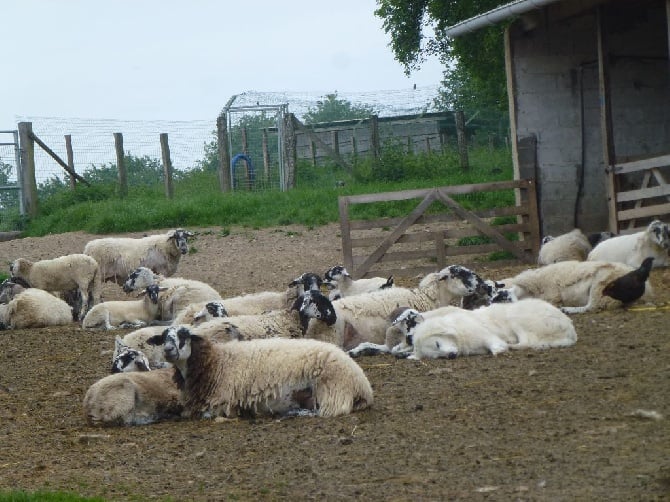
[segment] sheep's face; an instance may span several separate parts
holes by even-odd
[[[176,229],[169,237],[174,240],[174,243],[176,247],[180,252],[183,255],[187,254],[189,250],[188,245],[188,238],[194,235],[192,232],[187,231],[183,229]]]
[[[398,315],[392,322],[392,326],[395,326],[399,329],[406,335],[416,327],[423,319],[421,315],[417,310],[413,309],[407,309]],[[410,345],[412,343],[407,343]]]
[[[478,285],[483,282],[479,276],[474,272],[467,268],[459,265],[451,265],[439,272],[438,277],[439,281],[444,281],[449,292],[454,295],[465,296],[475,293]]]
[[[321,278],[318,274],[312,273],[304,273],[289,283],[289,287],[296,287],[300,288],[299,293],[301,294],[307,291],[319,291],[323,282]]]
[[[128,293],[132,291],[144,289],[149,286],[157,283],[156,276],[152,270],[146,267],[138,267],[129,274],[123,285],[124,292]]]
[[[170,327],[163,332],[162,337],[165,358],[168,362],[185,361],[190,357],[191,351],[191,332],[186,327]]]
[[[142,351],[127,347],[121,350],[113,359],[111,371],[113,373],[118,373],[138,371],[150,371],[150,364],[146,356]]]
[[[193,322],[196,323],[203,322],[215,318],[227,317],[228,314],[224,306],[221,302],[217,301],[208,302],[203,309],[198,312],[194,315]]]
[[[324,276],[327,281],[336,281],[341,280],[345,277],[350,277],[350,275],[347,271],[343,266],[338,265],[331,268],[325,272]]]
[[[550,235],[544,236],[541,242],[541,245],[544,245],[553,240],[554,240],[554,237]]]
[[[300,315],[303,316],[316,319],[323,319],[333,315],[332,308],[326,305],[320,305],[316,296],[312,295],[310,292],[306,292],[303,298],[299,311]]]
[[[651,234],[653,241],[659,246],[664,249],[670,249],[670,227],[669,225],[658,220],[654,220],[649,226],[649,230]]]
[[[27,274],[27,270],[32,263],[22,258],[19,258],[12,262],[9,267],[11,276],[21,276]]]

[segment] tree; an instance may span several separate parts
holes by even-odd
[[[508,2],[496,0],[377,0],[378,6],[374,14],[382,19],[385,32],[391,36],[390,45],[396,58],[404,67],[407,74],[421,66],[427,56],[436,55],[446,66],[439,98],[435,102],[442,109],[462,109],[468,112],[483,108],[495,108],[501,111],[507,110],[506,85],[504,63],[504,50],[501,26],[493,26],[453,39],[448,38],[443,31],[449,26]],[[425,38],[424,27],[431,27],[436,35],[432,38]]]
[[[325,95],[323,100],[317,101],[316,107],[310,107],[307,113],[302,117],[306,124],[313,124],[321,122],[330,122],[340,120],[367,118],[376,113],[374,109],[366,105],[356,105],[344,99],[338,99],[337,90],[334,93]]]

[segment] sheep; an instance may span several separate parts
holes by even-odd
[[[220,293],[205,282],[177,277],[167,277],[154,273],[149,267],[139,267],[130,272],[123,284],[123,290],[127,293],[138,290],[144,290],[147,286],[156,284],[164,288],[167,292],[160,297],[159,319],[169,321],[173,319],[190,304],[195,303],[221,299]]]
[[[22,292],[26,289],[31,287],[26,281],[22,279],[17,277],[12,279],[6,278],[0,285],[0,304],[6,304],[10,301],[18,294]]]
[[[103,328],[108,330],[123,327],[141,327],[146,325],[153,321],[157,318],[159,309],[159,292],[165,289],[155,285],[147,287],[139,296],[145,297],[139,300],[119,301],[109,301],[100,303],[96,305],[87,313],[82,322],[82,327],[86,329],[97,328]]]
[[[148,343],[163,346],[166,359],[174,364],[180,378],[178,384],[184,409],[183,416],[197,417],[234,416],[247,412],[265,414],[285,413],[298,408],[307,408],[320,417],[334,417],[365,409],[373,404],[373,391],[365,374],[355,361],[334,345],[314,340],[295,340],[279,338],[229,342],[224,344],[214,344],[209,340],[195,334],[187,327],[173,327],[166,328],[162,335],[149,338]]]
[[[90,307],[100,302],[101,288],[101,277],[99,265],[93,258],[84,254],[71,254],[52,259],[33,262],[23,258],[16,259],[10,266],[11,277],[24,279],[31,287],[45,290],[51,292],[65,292],[76,288],[81,298],[80,312],[76,320],[81,320]]]
[[[328,289],[330,290],[329,299],[333,300],[358,294],[376,291],[382,289],[393,287],[394,283],[393,275],[387,278],[378,277],[364,278],[354,280],[344,266],[338,265],[327,270],[324,275]]]
[[[215,318],[198,324],[192,328],[193,332],[199,335],[208,337],[220,331],[222,326],[224,327],[231,325],[237,329],[244,340],[276,337],[293,338],[301,338],[303,334],[299,316],[296,310],[297,309],[289,309],[275,310],[258,314],[237,315]]]
[[[477,282],[473,273],[464,267],[453,264],[439,272],[429,274],[422,279],[418,287],[413,289],[398,287],[342,298],[331,302],[328,298],[317,292],[307,292],[299,306],[299,312],[305,337],[328,341],[348,350],[364,342],[384,344],[388,316],[397,307],[403,305],[423,311],[447,305],[453,301],[475,292]]]
[[[624,263],[635,268],[639,267],[645,258],[650,257],[654,258],[653,267],[664,267],[670,264],[669,252],[670,248],[670,225],[654,219],[645,230],[631,234],[616,236],[601,242],[593,248],[586,259],[594,261],[607,261]]]
[[[145,425],[161,420],[174,419],[179,418],[183,408],[180,402],[180,392],[176,384],[173,380],[175,371],[172,367],[153,371],[115,373],[104,377],[91,385],[85,394],[83,401],[83,412],[86,422],[91,426],[129,425]]]
[[[401,346],[394,347],[393,353],[400,357],[406,355],[413,359],[438,358],[449,358],[490,353],[494,355],[510,349],[544,349],[552,347],[568,347],[577,342],[577,334],[571,319],[557,308],[544,300],[529,298],[517,302],[493,305],[472,311],[465,310],[455,311],[425,319],[417,311],[408,311],[405,316],[414,316],[415,326],[409,332],[406,339],[406,347],[411,350],[411,354]]]
[[[165,327],[163,326],[148,326],[129,332],[122,337],[116,336],[115,349],[112,356],[112,367],[124,368],[130,366],[134,358],[134,354],[124,356],[125,351],[135,351],[140,352],[142,356],[146,357],[149,369],[156,369],[172,365],[165,360],[162,348],[147,344],[147,340],[153,336],[161,334]],[[216,329],[209,329],[207,333],[200,333],[201,336],[208,336],[212,341],[223,343],[233,340],[239,340],[243,338],[242,335],[237,327],[228,322],[222,322],[217,325]]]
[[[135,371],[149,371],[157,368],[152,368],[149,359],[141,350],[133,348],[125,344],[118,334],[115,338],[115,345],[112,362],[111,373],[119,373]],[[162,365],[157,367],[163,367]]]
[[[137,267],[144,266],[164,276],[172,276],[176,272],[181,256],[188,253],[188,238],[193,236],[193,233],[183,229],[169,230],[167,234],[151,235],[141,238],[131,238],[111,237],[91,240],[85,245],[84,254],[91,256],[96,260],[100,267],[102,281],[113,281],[121,285],[131,271]]]
[[[569,232],[555,237],[547,236],[542,240],[542,244],[540,248],[537,261],[540,266],[563,261],[568,261],[572,260],[581,261],[585,260],[592,247],[588,239],[580,229],[576,228]]]
[[[525,271],[512,278],[501,281],[506,287],[511,288],[518,299],[534,297],[543,299],[557,306],[561,306],[562,310],[567,313],[579,313],[616,308],[621,306],[622,302],[603,295],[603,289],[614,280],[634,270],[631,266],[622,263],[595,261],[564,261]],[[648,280],[645,293],[642,299],[650,299],[653,293]]]
[[[36,328],[60,325],[66,325],[72,323],[72,309],[66,302],[44,290],[36,288],[27,288],[15,294],[7,304],[0,305],[0,329],[15,329]]]
[[[616,236],[616,234],[612,232],[608,231],[602,231],[590,233],[587,238],[592,249],[598,244],[603,241]]]
[[[218,300],[211,301],[192,303],[178,313],[172,321],[172,325],[189,324],[197,324],[215,317],[225,317],[229,315],[222,302]]]

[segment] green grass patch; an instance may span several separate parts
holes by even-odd
[[[9,492],[0,492],[0,502],[105,502],[105,499],[96,497],[92,498],[84,497],[71,493],[63,492],[56,492],[38,491],[34,492],[16,491]]]

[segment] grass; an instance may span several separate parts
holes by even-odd
[[[0,230],[22,229],[25,236],[38,236],[82,230],[95,234],[121,233],[165,228],[203,226],[218,226],[229,232],[231,226],[262,228],[298,224],[313,227],[339,221],[338,202],[339,196],[496,181],[512,179],[511,154],[507,151],[482,148],[471,151],[469,169],[461,169],[454,153],[403,155],[392,149],[386,151],[375,165],[368,159],[357,162],[351,172],[345,172],[334,166],[313,167],[303,162],[297,165],[296,188],[287,192],[273,191],[238,191],[230,193],[220,192],[216,173],[200,171],[189,172],[181,176],[172,199],[165,198],[162,184],[131,186],[126,198],[117,197],[115,184],[79,185],[75,191],[65,189],[53,192],[39,200],[40,210],[37,217],[24,221],[7,210],[0,212]],[[415,205],[414,200],[358,205],[351,214],[353,218],[364,219],[406,215]],[[467,207],[489,207],[514,203],[512,190],[504,192],[457,197]],[[435,210],[440,210],[442,206],[436,203]],[[338,186],[337,182],[343,181],[345,186]]]
[[[82,497],[72,493],[39,491],[34,492],[16,491],[7,491],[3,492],[0,492],[0,502],[104,502],[105,499],[96,497],[94,498]]]

